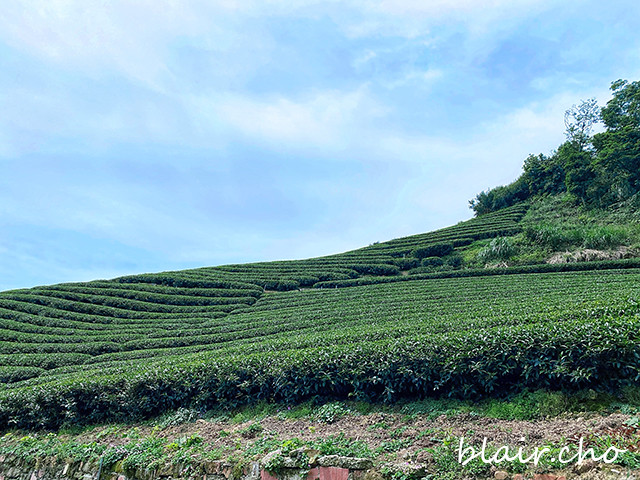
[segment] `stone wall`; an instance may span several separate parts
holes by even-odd
[[[303,464],[294,457],[281,457],[284,463],[274,472],[264,468],[279,452],[273,452],[260,461],[250,463],[241,467],[232,465],[224,461],[203,461],[188,466],[176,465],[166,465],[152,471],[148,470],[124,471],[121,462],[104,469],[98,460],[74,461],[51,457],[29,461],[10,456],[0,456],[0,480],[190,480],[194,479],[203,480],[365,480],[365,477],[381,478],[371,470],[373,466],[371,460],[336,456],[321,456]]]

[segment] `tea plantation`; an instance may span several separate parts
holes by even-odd
[[[572,390],[588,388],[611,390],[640,381],[640,261],[632,259],[550,264],[534,260],[488,267],[471,260],[491,248],[494,241],[525,236],[523,220],[528,205],[520,204],[437,231],[398,239],[335,255],[305,260],[232,265],[0,292],[0,428],[38,428],[147,418],[178,407],[206,410],[222,404],[231,407],[258,401],[274,401],[292,404],[307,400],[354,399],[389,402],[404,398],[501,396],[527,388]]]

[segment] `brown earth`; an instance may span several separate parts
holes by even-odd
[[[329,424],[306,418],[296,419],[283,419],[271,416],[258,420],[241,423],[233,423],[229,421],[211,421],[200,419],[195,422],[155,430],[155,434],[170,441],[197,434],[215,448],[223,448],[232,453],[240,450],[262,436],[284,440],[295,438],[308,442],[341,434],[353,439],[364,441],[372,450],[394,441],[405,440],[407,445],[390,456],[399,459],[423,460],[427,455],[424,449],[442,444],[443,439],[455,437],[457,442],[462,436],[468,444],[480,446],[485,436],[491,444],[530,447],[542,446],[549,444],[566,445],[581,437],[590,438],[629,430],[626,423],[632,416],[618,413],[606,415],[571,416],[531,421],[503,420],[462,413],[431,418],[425,415],[409,416],[400,414],[375,413],[366,415],[347,415]],[[76,436],[76,440],[102,444],[121,445],[131,441],[121,434],[126,430],[130,431],[135,428],[140,436],[150,435],[154,429],[151,425],[124,426],[121,432],[108,433],[110,427],[99,427]],[[260,424],[262,431],[253,433],[247,428],[256,423]],[[640,432],[636,429],[632,434],[636,443],[640,437]]]

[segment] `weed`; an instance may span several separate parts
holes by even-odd
[[[353,412],[347,408],[341,403],[337,402],[333,403],[329,403],[322,406],[316,411],[314,416],[317,421],[328,424],[333,423],[344,416]]]
[[[199,418],[199,414],[196,410],[185,408],[179,408],[175,411],[161,416],[157,423],[157,424],[163,428],[179,425],[187,423],[193,423]]]
[[[345,436],[345,434],[341,432],[340,434],[330,436],[324,439],[319,439],[311,443],[313,448],[317,449],[322,455],[337,455],[366,458],[373,458],[374,454],[366,443],[361,440],[355,440]]]
[[[252,423],[246,427],[242,429],[238,430],[238,432],[242,437],[247,438],[253,438],[259,434],[263,432],[263,426],[259,423]]]

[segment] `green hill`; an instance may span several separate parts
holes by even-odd
[[[574,207],[561,196],[519,204],[434,232],[397,239],[337,255],[304,260],[231,265],[0,292],[0,426],[34,428],[147,418],[182,406],[205,410],[222,404],[231,407],[263,400],[294,404],[305,400],[356,399],[388,402],[405,398],[501,396],[526,389],[614,389],[640,380],[640,261],[634,258],[638,232],[633,209],[595,211]],[[586,250],[598,252],[595,262],[583,254]]]

